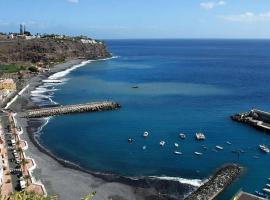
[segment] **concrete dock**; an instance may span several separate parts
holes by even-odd
[[[249,112],[239,113],[232,116],[231,117],[232,120],[235,121],[246,124],[248,124],[258,129],[265,131],[270,132],[270,113],[257,109],[251,109]]]
[[[104,102],[96,102],[81,104],[71,105],[61,106],[46,108],[35,109],[26,111],[23,113],[22,114],[23,117],[28,118],[36,118],[47,117],[51,116],[68,114],[73,113],[93,112],[103,111],[108,110],[114,110],[120,108],[120,105],[117,103],[106,101]]]
[[[225,166],[221,168],[211,177],[210,177],[208,181],[198,188],[195,192],[191,193],[188,197],[185,198],[185,200],[212,200],[214,199],[228,186],[240,175],[241,171],[241,167],[238,165],[234,164],[230,164]]]

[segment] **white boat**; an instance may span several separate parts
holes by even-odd
[[[263,191],[267,193],[270,193],[270,189],[266,188],[264,188]]]
[[[186,135],[184,133],[180,133],[179,136],[181,139],[185,139],[186,137]]]
[[[203,155],[203,153],[199,152],[193,152],[197,155]]]
[[[259,145],[260,150],[266,153],[269,153],[270,152],[269,148],[265,145]]]
[[[62,83],[62,80],[52,79],[46,79],[48,80],[44,80],[41,82],[48,83]]]
[[[221,150],[223,150],[223,147],[217,145],[216,148],[216,149]]]
[[[266,184],[266,186],[270,188],[270,184]]]
[[[205,140],[205,138],[206,138],[204,134],[200,132],[199,132],[195,134],[196,139],[199,140]]]
[[[164,146],[165,145],[165,141],[161,140],[163,141],[160,141],[160,146]]]
[[[178,143],[174,143],[174,144],[177,149],[179,146],[179,144]]]
[[[174,154],[178,155],[182,155],[182,152],[176,151],[174,151]]]
[[[149,134],[146,130],[143,134],[143,137],[148,137]]]
[[[143,146],[142,149],[145,150],[146,148],[146,146]]]
[[[229,145],[233,144],[232,143],[228,141],[226,143]]]

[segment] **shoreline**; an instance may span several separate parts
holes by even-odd
[[[98,196],[102,196],[106,195],[108,199],[111,195],[120,199],[125,199],[127,195],[130,199],[153,199],[157,198],[162,199],[174,199],[179,198],[179,194],[178,190],[183,190],[182,193],[187,190],[192,191],[195,187],[175,181],[171,181],[147,177],[141,177],[137,178],[131,177],[126,177],[115,174],[109,174],[89,171],[75,164],[59,158],[53,154],[39,143],[35,137],[35,134],[40,130],[30,131],[33,127],[28,123],[32,120],[21,119],[17,114],[16,118],[17,122],[23,129],[26,134],[23,134],[23,140],[28,142],[28,145],[32,147],[25,151],[27,155],[37,161],[37,171],[44,171],[44,161],[42,165],[38,160],[37,155],[45,160],[48,159],[54,166],[56,161],[59,166],[57,167],[69,174],[76,174],[80,173],[82,179],[88,179],[92,186],[96,182],[101,182],[105,185],[109,184],[113,184],[114,188],[112,189],[100,190],[97,194]],[[66,62],[66,63],[56,65],[49,73],[39,75],[38,77],[33,77],[29,82],[25,92],[18,96],[10,107],[13,111],[14,109],[16,113],[25,109],[26,108],[39,106],[33,103],[31,99],[31,92],[37,87],[43,84],[42,80],[43,80],[60,73],[60,77],[64,77],[68,73],[73,70],[90,62],[92,62],[78,59]],[[86,196],[88,193],[92,192],[91,187],[86,191],[85,189],[81,192],[72,192],[71,196],[71,192],[59,190],[62,186],[58,183],[59,189],[51,189],[50,184],[54,185],[55,180],[44,180],[42,173],[39,176],[49,194],[53,194],[56,193],[60,199],[78,199],[78,197]],[[175,191],[170,191],[173,193],[178,193],[173,195],[165,194],[164,189],[161,196],[159,188],[167,186],[173,186]],[[66,192],[70,194],[64,198]],[[79,181],[84,183],[84,180]],[[89,186],[89,183],[84,184]],[[86,175],[90,177],[83,177]],[[104,59],[110,59],[109,57]],[[84,64],[81,62],[87,62]],[[40,126],[36,127],[40,129]],[[35,151],[39,151],[39,154]],[[50,166],[50,163],[46,164]],[[39,169],[38,166],[42,166]]]

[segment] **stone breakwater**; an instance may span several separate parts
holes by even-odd
[[[45,108],[29,110],[23,113],[22,116],[26,118],[36,118],[47,117],[51,116],[68,114],[73,113],[91,112],[95,112],[108,110],[112,110],[120,108],[120,106],[118,103],[110,102],[106,102],[108,101],[104,102],[97,102],[82,104],[70,105],[54,107],[49,108]]]
[[[210,200],[214,199],[228,186],[240,175],[241,171],[242,168],[238,165],[234,164],[230,164],[225,166],[221,168],[205,183],[194,192],[189,195],[189,196],[184,199],[186,200]]]

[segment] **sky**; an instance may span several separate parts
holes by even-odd
[[[182,0],[0,0],[0,32],[18,32],[20,23],[25,24],[28,31],[32,33],[51,33],[71,35],[86,35],[93,38],[104,39],[163,38],[270,38],[270,0]]]

